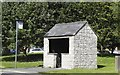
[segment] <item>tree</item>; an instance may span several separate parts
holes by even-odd
[[[113,3],[111,8],[113,11],[112,10],[113,17],[113,21],[114,19],[113,24],[112,26],[111,24],[111,30],[112,28],[111,33],[110,37],[112,38],[108,41],[109,48],[111,48],[112,52],[112,54],[115,49],[115,47],[120,47],[120,35],[119,31],[120,33],[119,27],[120,29],[120,17],[119,19],[120,15],[120,2],[115,2],[114,5]]]
[[[114,12],[114,4],[116,3],[104,2],[81,2],[74,3],[70,2],[47,2],[43,3],[39,2],[38,3],[34,2],[25,2],[27,3],[21,2],[16,3],[14,2],[4,2],[2,6],[3,10],[3,14],[2,20],[3,18],[2,26],[3,30],[2,31],[2,38],[3,47],[6,48],[11,48],[11,47],[15,48],[14,44],[15,42],[15,21],[16,19],[20,19],[24,21],[24,28],[23,30],[19,30],[18,37],[19,49],[23,48],[24,47],[26,49],[33,45],[40,47],[44,46],[43,45],[43,42],[44,34],[52,27],[56,24],[59,23],[64,23],[78,21],[83,20],[87,20],[94,30],[98,37],[98,48],[102,48],[99,50],[103,50],[103,48],[112,47],[115,42],[113,41],[116,37],[118,39],[120,38],[119,33],[119,28],[117,24],[119,23],[118,18]],[[120,43],[119,41],[116,41],[117,43]],[[110,35],[113,34],[115,35]],[[23,50],[25,51],[27,50]],[[117,34],[114,34],[115,33]]]

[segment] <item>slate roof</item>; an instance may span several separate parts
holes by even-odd
[[[55,36],[53,37],[62,36],[72,36],[76,35],[78,31],[84,27],[86,25],[87,21],[77,21],[79,22],[65,23],[57,24],[52,28],[45,34],[45,37],[50,37]]]

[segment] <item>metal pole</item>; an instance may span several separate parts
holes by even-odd
[[[18,26],[16,22],[16,51],[15,51],[15,68],[17,68],[17,39],[18,39]],[[17,22],[17,21],[16,21]]]

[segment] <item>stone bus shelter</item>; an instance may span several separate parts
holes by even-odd
[[[97,68],[97,37],[89,25],[87,21],[80,21],[76,22],[68,23],[57,24],[46,33],[44,37],[44,61],[43,65],[44,67],[57,68],[64,68],[68,69],[75,68]]]

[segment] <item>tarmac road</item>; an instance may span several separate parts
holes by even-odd
[[[10,68],[4,69],[0,69],[0,75],[41,75],[43,74],[38,74],[38,72],[46,72],[52,70],[59,70],[61,68],[45,68],[39,67],[35,67],[33,68]]]
[[[3,73],[0,75],[41,75],[43,74],[33,73]]]

